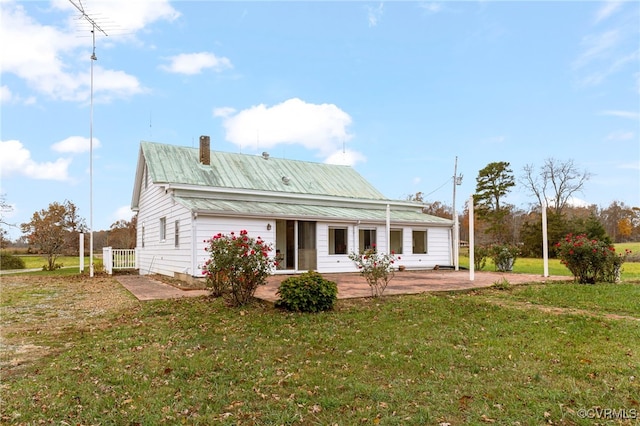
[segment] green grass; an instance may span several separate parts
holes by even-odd
[[[275,310],[268,304],[257,304],[239,309],[224,306],[221,301],[202,298],[141,303],[104,319],[104,326],[86,330],[70,326],[58,338],[63,350],[3,379],[1,413],[3,422],[27,424],[245,424],[273,425],[376,424],[386,425],[465,424],[551,424],[592,425],[594,420],[578,418],[577,411],[594,407],[639,410],[640,322],[632,319],[609,319],[605,314],[622,312],[639,318],[638,304],[627,310],[615,301],[638,300],[638,284],[581,286],[567,283],[542,286],[516,286],[510,291],[485,290],[470,292],[340,301],[335,311],[317,314],[292,314]],[[529,299],[545,307],[577,306],[590,311],[588,315],[573,312],[552,314],[541,309],[524,309],[515,305]],[[47,327],[31,338],[43,338]]]
[[[41,268],[48,264],[47,257],[40,255],[22,255],[18,256],[25,262],[25,269]],[[61,256],[56,259],[56,263],[64,266],[65,267],[70,267],[72,266],[79,267],[80,262],[78,256]],[[85,258],[85,268],[89,263],[89,258],[87,255]]]
[[[543,258],[517,258],[514,267],[513,272],[517,273],[538,274],[542,274],[544,270]],[[624,262],[621,277],[621,281],[635,281],[640,280],[640,262]],[[555,276],[571,276],[570,272],[565,266],[561,264],[559,259],[549,259],[548,268],[549,266],[549,274]],[[640,243],[623,243],[615,245],[617,253],[623,253],[625,249],[630,250],[637,255],[640,251]],[[460,266],[467,268],[469,267],[468,249],[461,250],[460,261]],[[487,259],[486,265],[482,270],[489,271],[494,271],[494,265],[491,259]]]
[[[549,284],[535,284],[512,286],[508,292],[496,291],[495,296],[505,300],[518,301],[541,306],[555,307],[584,310],[596,313],[605,312],[609,314],[632,316],[640,319],[640,285],[631,283],[587,285],[572,283],[551,283]],[[615,286],[615,290],[611,289]]]

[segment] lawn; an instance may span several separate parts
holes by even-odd
[[[552,284],[515,286],[509,290],[488,289],[477,291],[339,301],[336,311],[318,314],[292,314],[276,310],[263,302],[239,309],[226,307],[218,300],[200,298],[139,303],[112,279],[102,277],[95,280],[20,276],[4,278],[1,299],[3,348],[41,348],[40,355],[25,359],[19,350],[3,355],[1,419],[6,424],[241,424],[275,425],[374,424],[388,425],[491,424],[527,425],[557,424],[580,425],[606,424],[607,419],[581,418],[602,415],[604,409],[615,409],[617,418],[627,416],[615,424],[636,424],[640,409],[640,320],[640,284],[603,285]]]

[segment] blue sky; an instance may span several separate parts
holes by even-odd
[[[200,135],[210,135],[213,149],[312,161],[350,164],[389,198],[402,199],[421,190],[428,200],[452,205],[452,176],[456,155],[463,182],[458,188],[458,208],[473,192],[478,171],[493,161],[508,161],[518,178],[524,165],[542,166],[546,158],[569,161],[593,175],[575,201],[607,207],[613,200],[640,207],[640,2],[363,2],[321,2],[113,1],[82,0],[85,11],[108,35],[97,33],[93,91],[93,229],[107,229],[115,220],[132,217],[129,208],[140,140],[196,147]],[[22,1],[1,0],[0,38],[2,45],[1,79],[0,190],[13,209],[4,220],[20,224],[54,201],[74,201],[88,224],[90,217],[89,157],[91,40],[89,29],[70,0]],[[534,199],[518,184],[506,200],[525,209]]]

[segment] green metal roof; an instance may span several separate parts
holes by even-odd
[[[147,142],[142,142],[141,147],[150,177],[154,183],[165,183],[236,189],[266,191],[295,194],[320,195],[362,199],[385,200],[384,196],[351,167],[276,158],[265,159],[261,156],[215,151],[211,151],[210,165],[202,165],[199,160],[199,148],[195,148]]]
[[[330,219],[342,221],[347,220],[356,220],[378,222],[386,222],[386,207],[382,204],[378,209],[368,206],[360,208],[356,207],[342,207],[310,204],[228,200],[190,197],[175,197],[176,201],[190,210],[207,214],[233,214],[256,215],[262,217],[286,217],[322,219]],[[421,223],[435,225],[451,226],[451,220],[425,214],[418,209],[413,209],[392,205],[390,212],[391,221],[395,223],[402,222]]]

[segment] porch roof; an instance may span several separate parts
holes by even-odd
[[[299,203],[284,203],[264,201],[249,201],[197,198],[176,196],[174,200],[195,213],[216,215],[255,216],[266,218],[277,218],[314,220],[380,222],[384,223],[386,219],[386,209],[383,205],[379,207],[365,206],[359,207],[333,206]],[[390,217],[392,223],[406,223],[436,226],[452,226],[452,220],[438,217],[422,213],[421,211],[391,204]]]

